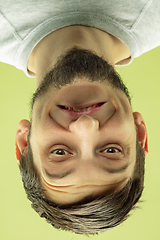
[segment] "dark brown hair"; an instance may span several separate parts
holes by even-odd
[[[28,147],[27,151],[24,156],[21,156],[19,166],[22,177],[23,184],[28,198],[32,203],[32,207],[40,216],[44,218],[54,227],[58,229],[66,230],[70,230],[76,233],[81,234],[94,234],[100,232],[105,231],[118,225],[128,218],[130,210],[133,209],[140,198],[142,194],[144,182],[144,165],[145,159],[143,150],[140,146],[137,137],[136,152],[136,161],[133,174],[131,178],[128,182],[124,188],[117,192],[112,193],[105,196],[90,200],[89,199],[85,199],[81,202],[73,205],[64,207],[58,205],[48,200],[45,195],[45,190],[41,188],[40,179],[33,161],[33,157],[31,147],[28,140]]]

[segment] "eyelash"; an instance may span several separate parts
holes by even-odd
[[[55,150],[54,150],[50,153],[55,154],[60,156],[69,155],[67,154],[60,154],[60,155],[53,152],[60,151],[66,152],[70,154],[67,150],[63,149],[57,149]],[[114,148],[115,152],[113,153],[117,153],[121,152],[121,150],[115,147],[109,147],[105,149],[100,152],[104,153],[104,151],[112,149],[113,150]],[[105,152],[109,154],[114,154],[110,152],[109,152]]]
[[[112,149],[117,150],[113,153],[121,152],[121,150],[117,148],[113,147],[109,147],[107,148],[101,152],[105,152],[103,151],[111,149],[114,150]],[[106,152],[109,153],[111,152]]]
[[[53,150],[52,153],[52,154],[56,154],[57,156],[57,154],[53,152],[58,151],[64,151],[68,153],[69,153],[69,152],[63,149],[55,149],[57,150]],[[62,153],[62,155],[63,155],[63,154]]]

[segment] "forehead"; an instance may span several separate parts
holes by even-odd
[[[88,184],[83,182],[82,185],[77,186],[73,184],[70,184],[66,186],[61,185],[59,186],[56,184],[48,184],[48,183],[42,175],[41,177],[41,183],[43,187],[45,190],[45,194],[49,200],[53,201],[58,204],[63,205],[69,204],[73,204],[83,200],[83,199],[87,197],[94,199],[98,197],[106,196],[107,195],[114,192],[120,191],[127,183],[131,177],[132,173],[129,173],[130,171],[133,172],[133,167],[132,167],[129,172],[122,177],[115,177],[112,181],[108,180],[110,176],[107,177],[103,183],[98,181],[96,183],[90,184],[92,183]]]

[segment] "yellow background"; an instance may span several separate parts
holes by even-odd
[[[0,163],[0,239],[5,240],[49,240],[58,239],[73,240],[88,239],[88,237],[74,234],[73,233],[56,230],[43,219],[41,219],[35,211],[30,207],[30,203],[27,199],[23,188],[15,156],[14,143],[16,129],[19,121],[24,118],[29,119],[29,104],[32,93],[35,89],[35,79],[30,79],[25,76],[23,72],[18,70],[14,67],[0,63]],[[125,222],[116,228],[95,236],[91,236],[90,239],[99,240],[107,239],[112,240],[149,240],[153,239],[156,240],[160,239],[160,158],[160,47],[149,52],[134,60],[131,65],[124,67],[118,67],[117,69],[127,85],[131,93],[132,98],[133,110],[141,112],[145,120],[147,126],[149,138],[149,148],[150,152],[146,159],[145,187],[142,198],[143,202],[139,204],[140,209],[134,210],[130,218]]]

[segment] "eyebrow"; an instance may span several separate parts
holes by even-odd
[[[47,169],[44,169],[45,174],[52,180],[56,180],[64,178],[74,172],[75,172],[75,169],[72,169],[68,171],[63,172],[58,174],[55,174],[49,173]],[[117,173],[121,173],[123,172],[129,167],[130,163],[128,163],[123,166],[119,168],[113,169],[115,168],[110,168],[106,167],[105,169],[103,166],[102,170],[104,170],[106,172],[113,174]]]

